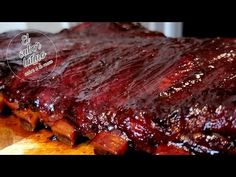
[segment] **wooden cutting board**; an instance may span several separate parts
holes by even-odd
[[[88,144],[84,143],[74,147],[69,146],[57,141],[53,141],[49,138],[53,135],[50,131],[46,130],[41,130],[38,132],[30,132],[23,130],[20,126],[19,120],[13,116],[7,117],[0,117],[0,154],[25,155],[35,154],[46,155],[72,155],[70,154],[79,155],[94,155],[94,150],[92,146]]]

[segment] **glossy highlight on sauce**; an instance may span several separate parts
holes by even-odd
[[[122,132],[122,137],[128,141],[133,148],[150,153],[156,153],[158,147],[167,153],[169,148],[173,150],[173,146],[184,149],[176,151],[191,154],[206,153],[210,154],[221,153],[235,153],[236,109],[236,39],[222,38],[207,39],[185,38],[168,38],[157,32],[152,32],[136,24],[126,23],[85,23],[75,27],[56,34],[48,34],[57,47],[58,53],[57,63],[55,68],[48,67],[32,76],[41,81],[35,82],[28,82],[17,79],[7,68],[5,59],[0,61],[0,88],[10,101],[22,103],[20,109],[33,108],[41,113],[41,121],[51,126],[58,120],[65,119],[75,126],[76,131],[81,135],[96,134],[100,132],[118,130]],[[19,75],[24,71],[15,58],[14,48],[11,48],[12,56],[11,65]],[[11,32],[0,36],[0,46],[4,46],[15,32]],[[48,52],[47,60],[56,57]],[[0,55],[2,57],[5,49],[1,49]],[[46,75],[50,75],[45,79],[40,80]]]

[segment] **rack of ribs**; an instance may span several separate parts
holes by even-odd
[[[55,34],[46,33],[54,43],[58,52],[58,56],[48,55],[48,59],[57,57],[57,62],[55,68],[49,68],[42,70],[31,76],[39,81],[35,82],[24,81],[18,78],[10,71],[5,60],[18,75],[24,72],[18,61],[14,46],[10,50],[12,59],[5,59],[6,46],[17,31],[0,34],[0,109],[3,113],[6,106],[21,120],[23,128],[34,132],[40,124],[51,129],[58,140],[70,145],[76,144],[79,137],[88,137],[98,154],[125,154],[129,148],[138,151],[153,154],[228,154],[235,153],[236,133],[236,38],[216,38],[208,39],[186,38],[169,38],[158,32],[149,31],[137,23],[83,23]],[[30,35],[37,39],[37,35],[31,34]],[[39,80],[46,75],[49,75],[45,79]]]

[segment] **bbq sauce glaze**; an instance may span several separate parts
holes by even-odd
[[[2,71],[1,80],[1,87],[10,100],[24,103],[22,109],[33,105],[34,109],[43,113],[48,116],[42,117],[43,121],[50,125],[58,119],[68,119],[73,123],[81,134],[97,133],[103,130],[109,131],[115,129],[121,130],[125,138],[131,141],[132,146],[137,149],[152,153],[159,144],[180,143],[182,147],[186,147],[190,152],[197,153],[231,152],[235,148],[232,144],[236,128],[236,110],[235,105],[236,97],[236,40],[224,38],[205,39],[187,38],[167,38],[162,34],[149,31],[136,25],[111,23],[87,23],[50,36],[58,50],[58,56],[48,55],[46,61],[57,56],[57,63],[54,69],[49,67],[31,76],[41,81],[31,82],[25,82],[16,77],[9,72],[7,76]],[[25,71],[18,65],[13,60],[12,65],[16,65],[15,70],[19,75]],[[46,75],[46,79],[40,80]],[[14,47],[12,52],[14,57]]]

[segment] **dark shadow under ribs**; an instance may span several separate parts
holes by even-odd
[[[33,131],[39,121],[52,128],[53,132],[60,137],[59,139],[69,144],[75,143],[77,136],[95,137],[92,143],[99,147],[98,152],[106,151],[115,154],[123,154],[126,149],[126,142],[135,149],[156,154],[235,153],[236,113],[236,39],[219,38],[209,39],[181,38],[167,38],[161,33],[149,31],[137,24],[127,23],[85,23],[56,34],[47,34],[57,47],[58,53],[57,64],[54,69],[49,67],[32,76],[40,80],[43,76],[50,75],[46,79],[36,82],[25,82],[12,75],[7,66],[4,58],[5,46],[15,32],[7,33],[0,35],[1,56],[0,67],[0,89],[4,96],[0,96],[0,109],[4,101],[14,110],[15,114],[30,124],[25,127]],[[10,64],[16,73],[20,74],[25,72],[17,61],[15,49],[11,48],[12,56]],[[101,144],[110,140],[114,142],[114,147],[110,147],[112,143],[107,145]],[[50,51],[49,47],[47,60],[55,57]],[[122,132],[118,135],[110,132],[117,131]],[[99,137],[105,137],[104,141],[99,140]],[[43,41],[41,45],[48,45]]]

